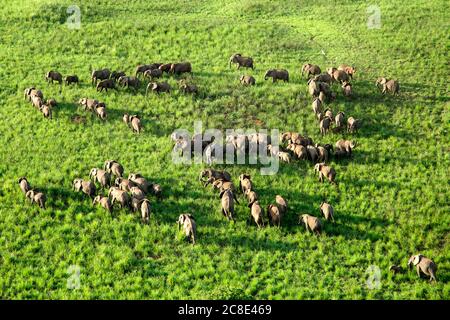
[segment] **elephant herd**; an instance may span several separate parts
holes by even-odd
[[[162,199],[162,189],[159,184],[150,182],[138,173],[130,173],[125,180],[123,166],[115,160],[109,160],[104,163],[103,169],[92,168],[87,179],[75,178],[72,185],[73,189],[90,197],[93,205],[99,205],[112,214],[115,204],[135,212],[139,212],[143,223],[149,223],[151,209],[148,195],[153,194],[158,200]],[[248,149],[249,142],[265,143],[269,154],[278,158],[283,162],[290,162],[292,158],[311,161],[314,165],[314,171],[318,173],[320,182],[326,180],[336,185],[336,171],[328,164],[332,156],[337,160],[344,157],[352,157],[352,151],[357,145],[355,141],[340,139],[335,145],[314,143],[311,138],[295,132],[284,132],[280,138],[281,144],[278,151],[273,148],[268,137],[237,135],[226,138],[225,144],[232,144],[236,152]],[[356,71],[355,66],[341,65],[337,68],[332,67],[323,72],[319,66],[308,63],[301,67],[301,76],[306,75],[308,90],[313,99],[312,108],[315,116],[319,122],[319,128],[322,135],[329,133],[333,128],[336,133],[346,127],[348,133],[355,133],[361,126],[362,121],[353,117],[346,118],[345,112],[340,110],[334,115],[331,109],[323,106],[336,99],[336,93],[331,90],[333,83],[339,83],[344,97],[352,97],[353,91],[352,81]],[[259,229],[267,225],[280,227],[288,209],[287,201],[280,195],[276,195],[273,203],[264,208],[261,203],[250,175],[242,173],[239,177],[239,188],[235,187],[229,172],[210,169],[201,170],[200,179],[204,187],[211,184],[214,189],[218,190],[222,214],[228,220],[235,221],[235,206],[240,204],[237,197],[238,192],[245,198],[249,209],[249,221],[253,220]],[[146,89],[146,95],[150,91],[158,94],[172,91],[170,83],[155,81],[163,77],[164,73],[176,75],[187,73],[192,74],[192,66],[188,61],[179,63],[155,63],[138,65],[133,76],[128,76],[122,71],[111,71],[107,69],[94,70],[91,75],[91,83],[98,92],[107,91],[118,86],[137,90],[142,82],[141,78],[149,80]],[[52,119],[52,110],[57,104],[54,99],[44,100],[43,92],[34,87],[26,88],[23,96],[47,118]],[[409,259],[408,266],[416,266],[418,275],[424,274],[436,281],[436,263],[420,254],[416,254]],[[44,193],[32,188],[24,176],[17,181],[21,190],[27,199],[45,210],[46,198]],[[177,220],[178,228],[182,228],[186,237],[195,245],[197,237],[197,226],[194,216],[189,213],[182,213]],[[106,104],[95,99],[81,98],[79,103],[85,111],[90,111],[103,120],[107,119]],[[323,223],[319,218],[309,214],[300,214],[298,224],[304,224],[307,231],[320,235],[323,229]],[[376,84],[383,94],[390,93],[395,95],[399,93],[399,81],[382,78],[377,79]],[[235,64],[237,69],[244,68],[255,69],[254,59],[237,53],[230,57],[228,65]],[[263,76],[265,80],[289,82],[289,72],[284,69],[268,69]],[[137,133],[143,131],[140,116],[123,114],[123,122]],[[326,221],[335,222],[335,211],[332,205],[323,201],[318,208]],[[180,92],[198,94],[198,86],[183,79],[178,82]],[[175,137],[175,146],[183,152],[191,148],[196,139],[189,141],[180,137]],[[63,83],[63,76],[59,72],[51,70],[44,76],[49,83]],[[239,80],[242,85],[252,86],[256,84],[256,79],[250,75],[241,75]],[[65,85],[79,84],[78,75],[69,75],[64,78]],[[212,149],[212,144],[218,141],[202,141],[202,153]],[[389,270],[397,274],[403,270],[400,266],[392,265]]]

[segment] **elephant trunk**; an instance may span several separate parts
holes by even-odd
[[[231,68],[231,65],[234,59],[234,56],[230,58],[229,63],[229,68]]]

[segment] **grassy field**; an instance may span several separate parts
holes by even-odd
[[[1,1],[0,16],[0,295],[1,299],[450,299],[449,124],[449,3],[441,0],[377,1],[381,12],[381,29],[369,29],[366,1],[279,1],[143,1]],[[310,163],[297,161],[283,165],[275,176],[260,176],[258,167],[245,165],[215,166],[230,171],[236,184],[242,172],[250,172],[264,208],[280,193],[288,200],[290,208],[281,228],[258,228],[247,224],[249,209],[243,204],[237,206],[237,223],[229,224],[221,215],[218,194],[197,182],[202,165],[185,166],[172,164],[170,135],[177,127],[192,130],[195,119],[203,121],[204,128],[262,128],[297,131],[324,143],[334,143],[344,137],[358,141],[353,159],[331,162],[337,173],[338,187],[319,183]],[[90,168],[102,166],[106,159],[116,159],[125,166],[125,174],[137,171],[163,186],[165,199],[159,203],[151,197],[153,212],[149,226],[141,224],[138,216],[116,208],[112,216],[70,188],[75,177],[88,178]],[[346,62],[359,68],[353,82],[355,97],[346,100],[336,85],[338,97],[329,107],[365,121],[358,135],[330,134],[322,138],[313,114],[305,80],[300,78],[300,68],[305,61],[319,64],[323,69]],[[126,90],[98,93],[90,85],[90,71],[95,68],[121,69],[131,74],[140,63],[186,61],[193,63],[193,81],[201,88],[198,97],[186,96],[175,90],[171,94],[145,96],[145,86],[137,92]],[[438,264],[437,284],[418,278],[414,269],[394,276],[387,270],[392,263],[405,266],[410,255],[420,252]],[[326,223],[322,237],[310,235],[297,222],[300,212],[320,216],[318,206],[326,198],[336,209],[336,224]],[[34,85],[59,102],[50,121],[23,99],[23,89]],[[47,193],[47,210],[41,210],[27,203],[16,182],[25,175],[33,186]],[[190,212],[197,218],[198,242],[194,247],[185,242],[174,223],[182,212]],[[109,119],[104,122],[78,109],[75,102],[83,96],[106,101]],[[47,84],[43,74],[52,69],[81,77],[81,84],[71,87]],[[398,97],[382,96],[373,83],[378,76],[399,79],[401,91]],[[255,71],[228,69],[228,59],[235,51],[255,58]],[[145,131],[137,136],[121,122],[123,112],[142,116]],[[291,82],[274,84],[262,78],[267,68],[289,69]],[[81,29],[73,30],[66,27],[67,7],[77,3],[81,9]],[[380,287],[370,290],[366,283],[370,275],[365,271],[373,264],[381,269]],[[80,269],[80,288],[71,290],[67,287],[71,265]],[[254,74],[258,84],[253,88],[240,87],[238,77],[244,73]],[[75,124],[70,119],[77,114],[87,116],[86,124]],[[177,79],[165,77],[175,88]]]

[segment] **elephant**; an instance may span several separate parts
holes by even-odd
[[[251,210],[251,215],[258,228],[260,228],[264,226],[263,216],[264,214],[263,209],[259,203],[259,201],[256,201],[249,205]]]
[[[126,75],[126,73],[122,71],[115,71],[111,72],[111,73],[109,78],[112,79],[117,82],[120,77],[125,77]]]
[[[333,80],[332,76],[325,72],[317,75],[312,78],[314,81],[327,83],[327,84],[331,85],[333,81]]]
[[[47,72],[46,76],[45,77],[47,81],[47,82],[52,83],[55,81],[56,81],[60,84],[62,84],[62,76],[59,72],[51,70],[52,71]]]
[[[254,77],[250,75],[242,75],[239,79],[241,84],[246,85],[255,85],[256,83],[256,81]]]
[[[111,174],[108,172],[104,170],[96,168],[92,168],[89,175],[89,178],[93,179],[98,181],[102,188],[110,187],[111,185]]]
[[[240,69],[240,67],[249,68],[254,69],[254,63],[252,58],[250,57],[245,57],[240,54],[240,53],[236,53],[232,55],[229,60],[229,66],[231,69],[231,65],[232,63],[237,64],[237,69]]]
[[[315,171],[319,173],[319,181],[322,182],[323,182],[324,177],[328,179],[330,183],[335,184],[336,184],[335,180],[336,176],[336,172],[335,172],[334,168],[333,168],[329,166],[324,163],[317,163],[314,168]]]
[[[183,62],[179,63],[173,63],[170,68],[169,73],[179,75],[183,73],[188,73],[192,74],[192,67],[190,62]]]
[[[137,186],[133,186],[129,188],[132,197],[137,199],[140,200],[144,199],[145,197],[145,193]]]
[[[93,199],[93,205],[99,204],[110,213],[112,213],[112,204],[109,198],[99,195]]]
[[[311,145],[307,145],[306,147],[306,151],[307,149],[309,159],[313,162],[311,163],[316,163],[318,161],[318,157],[319,157],[317,149],[313,146]]]
[[[283,162],[290,163],[290,157],[289,153],[280,151],[278,151],[277,155],[280,161],[281,160]]]
[[[249,190],[251,191],[253,187],[251,179],[251,176],[247,174],[241,174],[239,177],[239,187],[243,194],[247,194],[245,193]]]
[[[235,187],[232,181],[225,181],[221,179],[218,179],[213,182],[212,183],[212,187],[219,190],[221,192],[225,190],[230,189],[234,192],[233,193],[235,192]]]
[[[313,79],[310,79],[307,84],[308,84],[308,90],[309,94],[313,97],[317,97],[319,95],[320,91],[320,83],[322,82],[319,82]],[[321,102],[323,102],[322,100]]]
[[[352,152],[352,148],[353,150],[355,148],[357,144],[355,141],[341,139],[337,141],[335,145],[336,149],[337,150],[341,150],[345,151],[347,155],[351,156]]]
[[[141,199],[136,198],[132,196],[131,195],[130,202],[130,206],[132,211],[135,212],[140,211],[141,201]]]
[[[180,81],[179,85],[180,91],[184,93],[185,94],[197,94],[198,92],[198,88],[197,86],[193,84],[189,84],[184,81]]]
[[[347,120],[347,130],[350,134],[351,133],[357,132],[361,125],[361,120],[359,119],[354,119],[353,117],[349,117]]]
[[[99,104],[99,101],[94,99],[85,98],[81,98],[78,103],[84,107],[84,110],[94,111],[96,106]]]
[[[328,116],[325,116],[320,122],[319,127],[320,125],[320,133],[323,135],[327,134],[333,122],[332,118]]]
[[[172,65],[172,63],[165,63],[167,64],[163,64],[158,67],[163,73],[166,72],[164,73],[169,73]]]
[[[114,160],[106,160],[104,164],[104,170],[105,170],[113,175],[117,177],[122,177],[123,175],[124,170],[123,166],[116,161]]]
[[[107,117],[106,110],[105,106],[100,104],[96,106],[95,111],[96,114],[100,119],[105,120],[106,120]]]
[[[335,222],[334,217],[334,208],[329,204],[325,202],[322,202],[320,206],[320,210],[323,215],[324,215],[325,219],[325,220],[330,221],[330,220],[334,222]]]
[[[308,153],[306,147],[302,146],[304,145],[294,144],[289,144],[287,147],[288,150],[292,151],[297,158],[300,159],[306,160],[308,157]]]
[[[147,199],[145,198],[140,201],[140,203],[141,219],[144,224],[148,224],[149,222],[151,210],[150,203],[151,202]]]
[[[316,116],[320,115],[322,111],[322,103],[320,99],[319,98],[315,98],[312,103],[312,107],[313,111]]]
[[[286,200],[281,196],[280,195],[276,195],[275,200],[278,207],[281,215],[283,215],[287,212],[287,208],[288,208]]]
[[[348,156],[347,152],[344,150],[338,149],[334,152],[334,156],[336,160],[339,160],[340,159]]]
[[[53,98],[49,98],[51,99],[47,99],[45,104],[51,108],[56,107],[57,105],[57,103],[55,99]]]
[[[129,115],[126,113],[125,113],[122,118],[123,121],[128,127],[129,123]]]
[[[352,86],[349,82],[345,82],[342,84],[343,94],[346,97],[351,97],[353,95]]]
[[[140,82],[139,78],[135,77],[123,76],[118,79],[118,84],[123,87],[130,88],[128,87],[133,87],[134,90],[136,90],[139,88]]]
[[[221,192],[219,198],[220,196],[221,202],[221,208],[222,213],[228,220],[232,220],[235,221],[234,216],[233,218],[234,212],[234,199],[235,197],[230,189]]]
[[[121,190],[128,192],[130,192],[132,187],[135,187],[136,185],[133,181],[119,177],[115,179],[114,184],[117,187]]]
[[[285,82],[289,82],[289,74],[287,70],[283,69],[270,69],[266,71],[264,78],[266,80],[270,77],[272,78],[273,82],[276,82],[278,80],[282,80]]]
[[[130,173],[128,177],[128,180],[132,181],[136,186],[140,188],[143,192],[147,194],[149,192],[151,184],[140,174],[138,173]]]
[[[111,200],[111,203],[113,206],[116,201],[120,204],[121,208],[123,208],[127,207],[131,209],[131,200],[129,195],[127,192],[116,187],[111,187],[108,192],[108,196]]]
[[[97,92],[102,92],[104,89],[107,93],[108,89],[116,89],[115,85],[115,81],[112,79],[105,79],[107,80],[102,80],[97,84],[96,88]]]
[[[30,102],[33,96],[37,96],[41,98],[43,101],[44,97],[43,94],[41,90],[38,90],[33,87],[29,88],[26,88],[24,91],[24,99],[26,99]]]
[[[387,92],[389,92],[393,94],[394,95],[398,95],[399,91],[399,85],[398,81],[394,80],[389,80],[384,77],[380,77],[382,78],[378,78],[376,82],[377,87],[379,87],[381,84],[382,93],[384,94]]]
[[[321,70],[319,66],[317,65],[307,63],[302,66],[302,69],[301,74],[303,78],[303,74],[306,73],[307,77],[309,78],[310,75],[319,75],[321,72]]]
[[[153,80],[153,79],[162,77],[163,73],[162,70],[158,69],[148,69],[150,70],[146,70],[143,75],[144,77],[145,78],[149,78],[147,79]]]
[[[66,85],[70,85],[70,84],[74,83],[78,84],[79,83],[79,79],[77,75],[68,75],[70,76],[66,76],[64,80]]]
[[[345,113],[341,111],[339,111],[335,117],[335,124],[336,128],[340,129],[341,128],[345,125],[344,124]]]
[[[320,220],[316,217],[312,216],[308,214],[305,214],[301,215],[299,220],[299,224],[304,223],[305,227],[307,231],[311,230],[311,232],[315,233],[318,235],[320,235],[322,231],[322,224]]]
[[[139,134],[142,130],[142,126],[140,118],[136,115],[131,115],[129,119],[133,132],[135,132]]]
[[[150,82],[147,86],[146,91],[146,95],[147,95],[149,90],[151,90],[154,92],[158,93],[158,94],[162,92],[168,92],[168,94],[171,90],[171,86],[166,82]]]
[[[32,105],[38,109],[42,108],[41,107],[44,103],[42,99],[38,96],[32,96],[31,99]]]
[[[339,70],[343,71],[351,78],[353,78],[353,76],[356,72],[356,68],[354,66],[350,66],[343,64],[336,69]]]
[[[92,71],[91,76],[91,82],[92,86],[96,85],[98,80],[105,80],[110,79],[111,72],[109,71],[111,70],[104,68],[106,69],[94,70]]]
[[[270,223],[274,226],[276,226],[279,228],[281,225],[282,214],[280,210],[277,205],[269,204],[267,208],[267,214],[269,222]]]
[[[25,195],[27,199],[28,199],[32,202],[30,203],[36,203],[41,209],[45,209],[46,197],[42,192],[38,192],[34,190],[28,190]]]
[[[297,135],[298,136],[293,136],[291,140],[292,143],[300,145],[307,147],[308,145],[312,145],[314,144],[311,138],[305,136]]]
[[[135,75],[137,78],[139,74],[144,74],[146,71],[151,70],[157,69],[163,64],[159,63],[151,63],[153,64],[148,64],[138,65],[135,70]]]
[[[425,257],[421,254],[417,254],[419,255],[415,255],[411,256],[408,262],[408,267],[412,267],[412,265],[416,266],[417,273],[419,277],[421,276],[421,272],[426,275],[430,277],[430,282],[434,280],[436,283],[436,277],[437,265],[430,259]]]
[[[245,193],[246,198],[247,196],[248,205],[251,209],[251,206],[254,202],[258,200],[258,198],[257,194],[253,190],[247,189]]]
[[[40,110],[42,113],[44,117],[44,118],[51,119],[52,119],[52,110],[49,106],[45,105],[41,105]]]
[[[318,158],[317,161],[320,162],[328,163],[329,157],[329,151],[324,147],[317,144],[315,146],[318,154]]]
[[[177,222],[178,226],[178,231],[182,225],[186,238],[190,240],[191,240],[193,245],[195,245],[196,241],[196,232],[197,228],[196,227],[196,223],[193,216],[190,214],[181,214],[179,217]]]
[[[333,68],[329,68],[327,72],[331,77],[332,75],[333,81],[336,81],[342,83],[347,81],[347,83],[350,79],[348,75],[345,71],[336,69],[337,68],[331,67]]]
[[[74,179],[73,184],[73,189],[78,192],[82,191],[83,193],[87,195],[93,199],[95,195],[96,191],[96,187],[94,183],[93,182],[89,180],[85,180],[77,178],[78,179]]]
[[[206,186],[210,183],[214,182],[216,180],[221,179],[224,181],[231,181],[231,175],[226,171],[220,171],[212,169],[206,169],[201,171],[199,177],[199,181],[204,183],[204,186]],[[205,182],[204,178],[208,179]]]
[[[20,177],[18,181],[19,186],[22,192],[25,194],[30,190],[31,190],[31,187],[26,177]]]
[[[150,186],[152,194],[154,195],[160,200],[162,199],[162,195],[163,191],[161,185],[156,183],[151,183]]]

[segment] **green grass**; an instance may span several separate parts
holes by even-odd
[[[367,1],[285,1],[127,1],[123,3],[96,0],[81,3],[81,30],[71,30],[66,27],[66,9],[74,1],[2,1],[0,15],[0,297],[8,299],[201,299],[214,298],[293,299],[450,299],[449,136],[448,35],[449,5],[443,1],[377,2],[381,10],[382,29],[367,29]],[[331,161],[338,174],[339,187],[318,183],[310,163],[298,162],[282,166],[276,176],[260,176],[256,166],[216,166],[231,171],[236,184],[239,173],[250,172],[264,207],[279,193],[289,201],[290,209],[281,229],[271,228],[260,230],[247,223],[248,207],[237,205],[237,224],[230,224],[221,216],[218,195],[209,189],[203,189],[197,181],[200,165],[179,166],[172,163],[170,133],[177,128],[192,129],[195,120],[202,120],[205,128],[263,128],[298,131],[326,144],[347,136],[359,142],[353,160]],[[153,211],[150,226],[141,225],[139,217],[116,209],[112,217],[70,188],[75,177],[87,178],[90,168],[102,165],[106,159],[115,159],[123,164],[127,173],[137,171],[164,186],[165,201],[152,201]],[[340,93],[330,108],[364,120],[364,127],[354,136],[331,134],[322,138],[312,112],[305,80],[300,78],[300,66],[305,62],[317,63],[323,68],[344,63],[357,65],[353,100],[344,99]],[[198,97],[185,96],[176,91],[168,95],[144,97],[144,87],[137,93],[125,91],[98,93],[89,85],[90,69],[107,67],[132,72],[138,63],[191,60],[195,81],[201,91]],[[318,207],[324,197],[335,207],[337,224],[325,224],[325,234],[318,239],[297,225],[298,213],[319,214]],[[387,270],[392,263],[405,265],[409,256],[420,252],[438,263],[437,284],[418,278],[413,270],[393,277]],[[242,72],[227,68],[228,57],[236,51],[254,57],[257,87],[243,89],[236,80]],[[33,85],[42,89],[46,97],[55,97],[60,104],[49,122],[21,98],[24,88]],[[76,125],[69,120],[75,114],[83,114],[73,102],[86,95],[106,102],[109,118],[105,124],[89,114],[85,125]],[[182,212],[192,212],[198,223],[198,244],[194,247],[184,242],[174,223]],[[26,176],[32,185],[48,194],[47,210],[27,204],[16,183],[19,176]],[[69,88],[46,84],[43,74],[51,69],[80,76],[82,84]],[[373,85],[378,76],[398,79],[402,90],[399,97],[382,96]],[[290,84],[263,82],[266,68],[287,68],[292,76]],[[136,136],[121,121],[122,112],[141,114],[145,132]],[[366,270],[371,264],[381,268],[381,289],[368,290]],[[72,265],[80,266],[80,289],[67,289],[67,268]],[[176,78],[167,80],[176,87]]]

